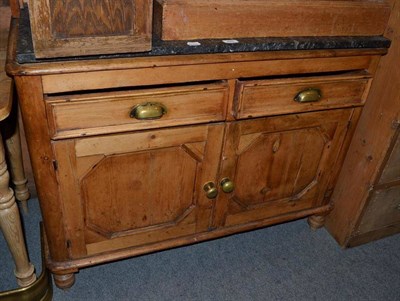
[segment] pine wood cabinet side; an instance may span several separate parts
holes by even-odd
[[[388,54],[381,59],[378,66],[358,125],[348,151],[339,179],[332,196],[333,210],[328,216],[326,226],[328,230],[340,244],[345,247],[354,246],[400,232],[400,226],[393,223],[387,227],[378,227],[373,232],[372,225],[368,232],[361,234],[359,226],[370,223],[363,218],[371,218],[370,225],[375,224],[375,219],[384,219],[395,215],[396,208],[391,203],[391,197],[375,197],[385,194],[380,188],[386,189],[390,187],[386,181],[380,183],[380,175],[385,166],[387,157],[391,151],[397,134],[400,117],[400,74],[397,67],[400,54],[400,20],[398,16],[400,12],[400,1],[392,1],[393,7],[385,35],[393,41]],[[368,208],[371,201],[371,206],[385,207],[387,216],[383,213],[379,218],[373,214],[373,208]],[[391,190],[390,195],[398,196],[396,190]]]

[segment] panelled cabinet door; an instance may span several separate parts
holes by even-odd
[[[216,203],[216,212],[214,222],[214,227],[236,225],[268,218],[291,212],[308,209],[322,205],[325,193],[344,139],[347,130],[347,126],[353,110],[349,109],[289,115],[245,121],[234,122],[228,125],[222,163],[221,179],[228,178],[234,186],[233,192],[221,193]]]
[[[204,183],[216,180],[223,136],[223,125],[218,125],[185,127],[97,137],[92,137],[54,142],[54,148],[58,162],[57,170],[64,207],[71,257],[91,255],[127,247],[136,247],[209,230],[213,201],[207,198],[203,189]]]
[[[147,51],[151,49],[152,0],[63,0],[29,0],[29,11],[35,54],[37,58],[74,56],[85,55],[119,53]]]

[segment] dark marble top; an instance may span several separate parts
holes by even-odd
[[[370,36],[366,37],[362,36],[352,37],[305,37],[271,38],[244,38],[231,40],[231,42],[220,39],[188,41],[165,41],[155,38],[153,40],[152,50],[148,52],[120,54],[71,57],[66,58],[48,59],[36,59],[34,54],[28,10],[26,7],[22,12],[19,24],[19,35],[16,58],[18,63],[32,63],[48,61],[65,61],[89,59],[121,58],[175,55],[224,53],[247,52],[277,51],[290,50],[312,50],[335,49],[389,48],[390,44],[390,40],[380,36]],[[192,42],[197,42],[195,46],[188,45]]]

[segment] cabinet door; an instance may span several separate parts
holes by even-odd
[[[64,207],[64,212],[69,240],[70,253],[73,258],[129,247],[139,246],[205,231],[209,228],[213,202],[205,196],[203,189],[204,183],[216,180],[223,136],[223,125],[216,124],[208,126],[198,126],[96,137],[85,138],[55,142],[54,147],[58,164],[57,170]]]
[[[265,219],[283,214],[317,207],[323,204],[325,193],[334,171],[335,163],[339,155],[353,110],[334,110],[321,112],[297,114],[252,120],[232,122],[228,126],[226,133],[226,140],[223,153],[223,160],[220,180],[227,177],[232,181],[235,187],[232,193],[221,193],[216,203],[216,212],[214,220],[214,227],[235,225]]]

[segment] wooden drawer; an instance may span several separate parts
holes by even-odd
[[[237,81],[236,96],[234,107],[234,114],[237,119],[241,119],[260,116],[264,116],[297,112],[302,112],[325,109],[354,106],[359,106],[363,104],[368,91],[367,87],[371,77],[365,72],[354,74],[325,76],[259,80],[253,80]],[[307,93],[312,90],[320,96],[311,101],[303,102],[299,99],[296,100],[296,96],[303,91]]]
[[[225,120],[228,88],[225,82],[176,87],[137,90],[124,92],[102,93],[72,96],[52,97],[47,98],[47,110],[49,117],[49,125],[54,139],[62,138],[102,134],[180,125],[187,124],[195,124],[213,121]],[[138,119],[130,115],[136,105],[150,103],[163,107],[166,112],[158,119]]]

